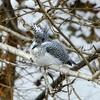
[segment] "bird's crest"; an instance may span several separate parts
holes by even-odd
[[[40,35],[44,34],[44,32],[43,28],[39,25],[37,26],[35,23],[34,25],[33,23],[32,28],[34,32],[34,34],[42,34]]]
[[[47,28],[42,28],[39,24],[38,26],[35,24],[33,24],[32,27],[34,31],[35,41],[38,42],[43,42],[49,40],[50,40],[49,35],[47,31]]]

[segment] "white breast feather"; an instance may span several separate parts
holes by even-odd
[[[55,65],[61,65],[63,63],[61,61],[50,54],[46,52],[44,56],[37,56],[39,57],[32,56],[32,58],[34,61],[36,63],[40,66],[44,66]]]
[[[38,56],[34,55],[38,52],[40,52],[39,49],[40,48],[34,48],[32,51],[32,46],[30,48],[30,53],[32,58],[34,62],[38,64],[40,66],[45,66],[54,65],[52,64],[57,65],[61,65],[63,63],[57,58],[56,58],[47,52],[43,55],[42,56]],[[51,42],[46,42],[41,45],[44,45],[48,43],[49,43]],[[31,44],[33,45],[35,44]]]

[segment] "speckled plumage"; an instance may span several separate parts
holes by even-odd
[[[62,61],[63,64],[67,64],[67,63],[70,58],[66,50],[59,42],[55,41],[52,41],[44,46],[46,46],[46,51],[57,58]]]
[[[30,53],[34,62],[38,64],[39,66],[43,66],[55,64],[57,65],[66,64],[72,65],[73,64],[75,65],[76,63],[72,60],[68,54],[68,53],[62,44],[56,41],[52,40],[50,40],[49,36],[46,32],[44,28],[43,30],[40,26],[36,27],[38,26],[34,26],[37,28],[34,28],[35,32],[35,42],[31,45],[30,49]]]

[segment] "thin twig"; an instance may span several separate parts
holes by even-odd
[[[0,24],[0,29],[9,33],[17,37],[18,38],[27,42],[27,41],[31,41],[32,40],[28,37],[26,37],[14,31],[9,28],[5,27],[1,25]]]
[[[46,72],[44,68],[45,67],[41,67],[41,71],[43,75],[45,80],[46,86],[48,86],[50,93],[51,95],[53,93],[53,89],[49,83],[46,73]]]

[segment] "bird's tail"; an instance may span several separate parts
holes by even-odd
[[[77,65],[73,60],[69,59],[67,63],[68,64],[72,66],[72,64]]]

